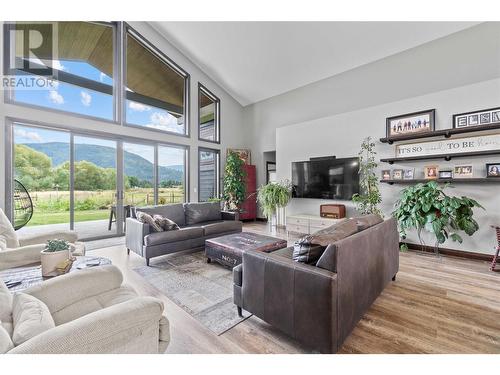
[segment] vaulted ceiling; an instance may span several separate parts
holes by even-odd
[[[151,24],[175,46],[230,94],[243,105],[248,105],[386,57],[462,30],[478,23],[470,22],[152,22]]]

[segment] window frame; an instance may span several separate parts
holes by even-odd
[[[197,90],[198,96],[198,140],[200,141],[212,143],[217,144],[221,144],[220,135],[220,99],[214,94],[205,86],[200,82],[198,82],[198,92]],[[214,121],[216,139],[212,140],[206,139],[201,137],[201,93],[202,93],[214,101],[215,106],[214,113],[214,119],[217,121]]]
[[[99,82],[60,71],[58,71],[58,77],[61,72],[65,75],[75,78],[69,81],[57,78],[57,81],[83,89],[87,89],[101,93],[111,95],[113,104],[112,113],[113,117],[111,119],[90,115],[39,105],[17,101],[13,97],[13,90],[10,88],[4,90],[4,103],[22,107],[29,108],[60,114],[86,119],[101,121],[112,124],[118,124],[117,102],[119,100],[116,94],[118,82],[116,78],[119,73],[119,62],[116,58],[117,52],[120,48],[121,42],[119,34],[120,22],[88,21],[77,21],[88,23],[112,27],[113,57],[113,85],[111,85],[111,93],[107,92],[109,90],[104,88],[101,90],[95,88],[100,87],[109,86]],[[5,75],[10,75],[12,71],[9,60],[11,49],[11,45],[10,40],[5,32],[13,22],[6,22],[4,25],[4,32],[3,39],[4,47],[3,54],[4,52],[3,70]],[[89,86],[79,86],[76,81],[87,82]],[[53,21],[56,22],[66,22],[64,21]]]
[[[159,49],[155,45],[150,42],[131,26],[127,22],[123,22],[122,51],[121,62],[122,60],[122,86],[121,90],[122,106],[122,125],[130,127],[137,128],[149,131],[189,138],[190,138],[190,120],[189,116],[190,100],[190,74],[183,69]],[[171,131],[157,129],[127,122],[126,112],[127,98],[126,94],[127,78],[127,37],[129,33],[134,38],[147,50],[164,63],[171,69],[184,78],[184,109],[183,113],[185,125],[184,128],[184,133],[179,133]]]
[[[209,148],[200,146],[198,149],[198,162],[197,166],[198,172],[198,182],[197,186],[198,194],[198,202],[202,202],[200,199],[201,190],[200,187],[200,182],[201,170],[200,166],[201,158],[201,152],[211,152],[216,153],[217,157],[216,166],[217,170],[216,171],[216,197],[219,198],[221,193],[220,186],[221,161],[221,151],[218,149]]]
[[[181,67],[129,24],[123,21],[118,22],[82,21],[78,21],[112,27],[113,35],[113,84],[110,91],[112,96],[113,106],[112,112],[113,118],[109,119],[70,111],[17,101],[13,97],[13,90],[9,88],[4,91],[3,99],[4,103],[63,115],[92,120],[100,121],[118,126],[138,128],[149,132],[170,135],[187,138],[191,138],[190,103],[190,74]],[[137,40],[150,52],[157,57],[169,67],[179,74],[184,77],[184,123],[185,121],[184,133],[179,133],[151,128],[127,122],[126,113],[126,39],[129,33]],[[9,60],[11,44],[8,35],[5,31],[9,30],[9,26],[12,22],[4,22],[3,49],[4,56],[3,67],[3,71],[5,75],[10,74],[10,64]],[[110,93],[85,86],[75,86],[104,93],[108,94]],[[95,86],[101,86],[100,82],[95,82]],[[60,80],[64,83],[69,84],[73,83]]]

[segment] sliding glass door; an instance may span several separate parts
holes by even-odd
[[[117,191],[117,141],[84,136],[74,136],[73,141],[74,156],[73,161],[73,195],[74,199],[73,214],[74,230],[78,232],[79,237],[86,238],[98,237],[116,234],[117,230],[116,220],[118,215],[116,203]]]
[[[70,132],[38,128],[21,125],[14,125],[12,135],[13,177],[23,185],[29,193],[33,206],[33,214],[31,219],[21,232],[42,232],[48,228],[55,229],[70,229],[70,175],[69,171],[70,157]],[[12,207],[13,223],[17,226],[24,217],[26,209],[15,205],[16,196],[12,196],[14,201]]]
[[[186,148],[182,147],[158,145],[158,204],[180,203],[185,201],[185,197],[186,191],[185,187],[186,173]]]
[[[186,191],[187,147],[183,146],[132,141],[125,137],[107,138],[92,134],[82,134],[68,130],[12,123],[12,176],[24,185],[31,197],[34,208],[32,218],[22,231],[27,232],[45,231],[57,229],[74,229],[81,239],[99,238],[123,234],[125,230],[124,221],[130,214],[132,206],[179,203],[185,201]],[[11,186],[11,201],[7,211],[16,223],[27,217],[26,212],[20,204],[16,205],[15,189]],[[208,173],[213,177],[213,168],[209,166],[212,171]]]

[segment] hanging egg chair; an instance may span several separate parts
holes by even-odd
[[[13,197],[14,205],[14,229],[18,230],[25,226],[29,222],[32,217],[33,213],[33,205],[32,200],[29,193],[23,184],[17,180],[14,180],[14,193]]]

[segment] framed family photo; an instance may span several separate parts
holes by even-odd
[[[496,107],[498,108],[493,108],[482,110],[457,114],[453,115],[453,128],[457,129],[461,128],[485,126],[495,124],[500,124],[500,107]]]
[[[399,180],[403,179],[403,169],[395,169],[393,170],[393,174],[392,176],[393,180]]]
[[[429,166],[425,166],[424,169],[424,178],[427,179],[437,179],[438,177],[438,166],[436,165],[431,165]]]
[[[407,180],[411,180],[414,179],[414,173],[415,169],[414,168],[410,168],[408,169],[404,169],[403,172],[403,179]]]
[[[453,177],[453,171],[451,170],[440,170],[438,175],[439,177],[439,179],[452,179]]]
[[[473,166],[471,165],[458,165],[460,166],[455,166],[453,172],[453,178],[472,178],[473,176]]]
[[[435,109],[422,111],[390,117],[386,119],[386,138],[410,135],[415,135],[434,131],[435,127]]]
[[[491,177],[500,178],[500,163],[487,163],[486,165],[487,177]]]
[[[381,179],[384,180],[391,180],[391,170],[382,170],[381,173]]]

